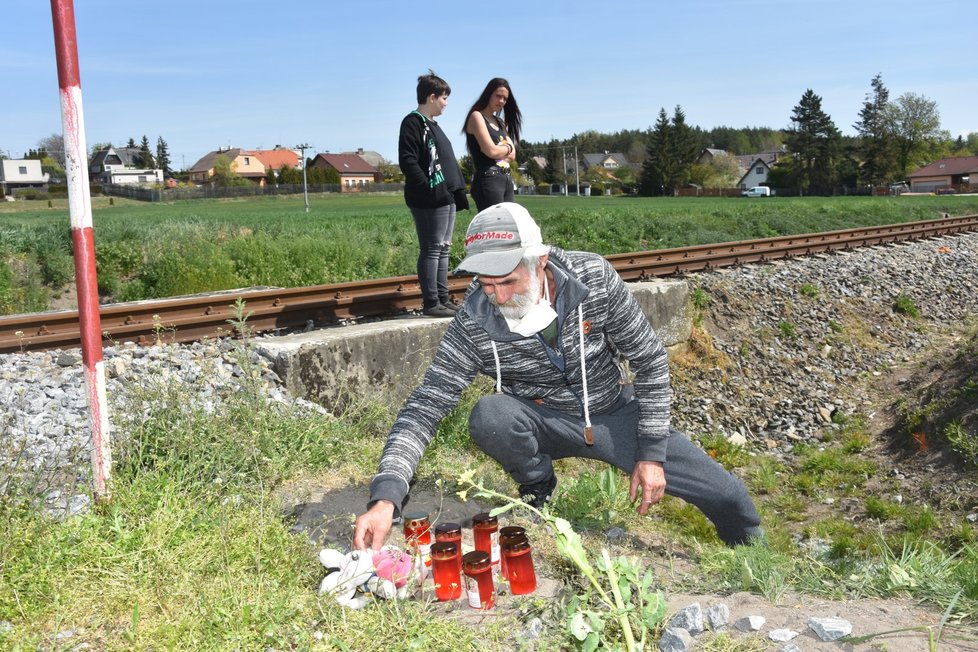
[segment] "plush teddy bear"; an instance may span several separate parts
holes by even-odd
[[[340,605],[358,609],[366,605],[371,596],[379,599],[406,598],[410,593],[409,580],[416,577],[420,583],[426,575],[426,568],[422,561],[394,546],[386,546],[376,553],[368,550],[343,553],[337,550],[325,548],[320,551],[319,559],[328,572],[320,584],[319,594],[332,594]]]

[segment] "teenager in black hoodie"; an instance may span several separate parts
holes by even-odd
[[[463,177],[450,142],[434,119],[442,114],[447,105],[450,88],[444,80],[430,71],[418,78],[417,93],[418,107],[402,120],[399,136],[399,165],[405,177],[405,200],[414,218],[420,246],[417,270],[423,297],[423,314],[434,317],[453,317],[457,308],[449,299],[447,279],[449,255],[457,210],[467,209],[468,205]]]

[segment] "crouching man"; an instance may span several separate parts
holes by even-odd
[[[515,203],[500,203],[475,215],[465,237],[466,256],[457,270],[477,275],[461,308],[451,322],[420,385],[407,400],[389,433],[377,474],[371,482],[368,510],[356,519],[353,547],[380,549],[407,494],[416,466],[440,423],[479,372],[495,380],[496,393],[480,399],[469,417],[470,434],[479,448],[498,462],[519,486],[521,499],[539,508],[549,499],[557,484],[553,460],[578,456],[605,461],[630,475],[630,498],[640,498],[638,513],[645,514],[666,492],[696,506],[712,521],[720,538],[731,546],[761,535],[759,515],[743,484],[670,425],[671,390],[666,351],[618,273],[598,254],[567,251],[543,244],[540,230],[525,208]],[[619,360],[628,360],[634,383],[624,385]]]

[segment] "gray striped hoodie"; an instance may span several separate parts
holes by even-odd
[[[481,373],[498,380],[504,392],[529,399],[541,400],[547,407],[583,417],[586,403],[591,414],[600,414],[613,406],[623,388],[619,357],[629,361],[639,413],[637,460],[664,461],[669,432],[671,391],[666,351],[619,275],[604,258],[594,253],[565,251],[551,246],[548,265],[555,278],[559,336],[558,348],[565,363],[563,371],[551,360],[540,336],[525,337],[511,332],[497,310],[473,281],[463,305],[448,327],[421,385],[413,391],[398,415],[385,445],[377,474],[370,484],[370,503],[389,499],[399,510],[421,456],[432,439],[441,420],[457,404],[464,389]],[[587,396],[583,392],[580,339],[583,333]]]

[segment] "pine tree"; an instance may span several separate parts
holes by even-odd
[[[669,178],[670,172],[669,162],[672,155],[671,134],[672,132],[669,120],[664,108],[660,108],[659,116],[650,136],[647,148],[647,155],[643,165],[639,185],[639,193],[646,196],[664,195]]]
[[[863,182],[872,185],[880,185],[891,179],[896,165],[896,153],[893,130],[889,117],[891,113],[889,109],[889,92],[883,83],[881,75],[877,74],[871,81],[872,93],[868,94],[859,115],[859,121],[853,125],[862,139],[861,155],[863,160],[861,175]]]
[[[149,142],[147,136],[143,135],[139,150],[139,162],[138,167],[145,169],[155,169],[156,166],[150,148]]]
[[[791,120],[793,124],[787,131],[787,146],[797,156],[795,172],[802,188],[813,194],[830,194],[836,179],[835,164],[841,137],[831,118],[821,109],[822,98],[807,88],[799,103],[794,107]]]
[[[671,127],[672,132],[671,145],[671,172],[668,186],[674,189],[685,186],[689,182],[691,169],[696,160],[701,148],[696,132],[686,122],[686,118],[681,106],[677,105],[674,110]]]
[[[158,137],[156,148],[156,167],[162,170],[164,178],[168,178],[171,177],[170,159],[168,151],[168,147],[166,142],[162,137]]]

